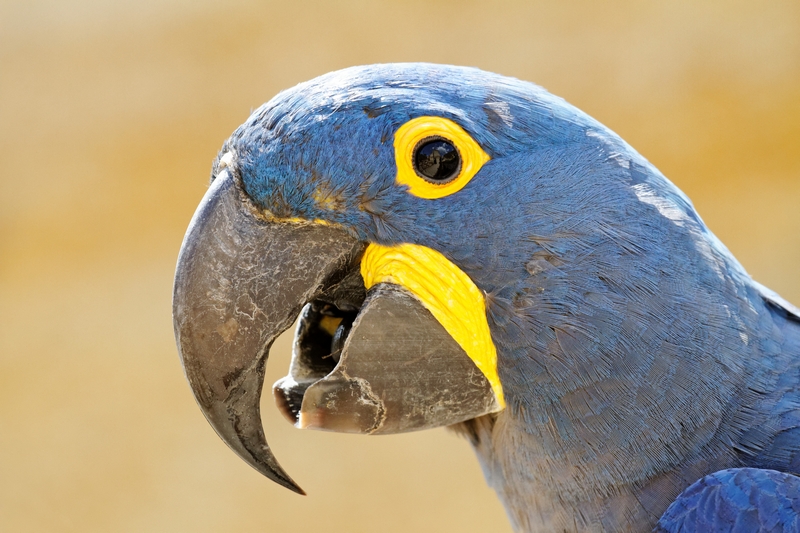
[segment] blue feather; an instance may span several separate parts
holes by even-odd
[[[519,531],[649,530],[678,495],[662,525],[697,520],[743,528],[758,524],[796,523],[797,511],[775,495],[796,491],[795,478],[758,469],[800,473],[800,320],[797,310],[753,281],[720,241],[706,227],[687,197],[635,150],[597,121],[533,84],[469,68],[423,64],[362,66],[328,74],[283,92],[254,112],[222,148],[234,152],[244,188],[257,205],[276,216],[325,220],[340,225],[361,240],[383,244],[414,243],[437,249],[462,269],[486,295],[488,318],[508,408],[498,415],[466,424],[486,473]],[[395,182],[393,133],[410,118],[435,114],[459,123],[492,158],[459,193],[436,200],[417,198]]]
[[[654,532],[659,533],[720,533],[795,532],[800,531],[800,478],[794,475],[766,469],[740,468],[720,471],[702,478],[683,491],[662,516]]]

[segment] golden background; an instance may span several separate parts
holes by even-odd
[[[400,436],[368,437],[296,431],[280,417],[267,394],[263,407],[266,432],[278,459],[310,495],[301,498],[261,477],[225,447],[202,417],[184,380],[173,341],[170,299],[175,260],[185,228],[206,187],[211,162],[223,140],[255,108],[282,89],[334,69],[373,62],[426,61],[472,65],[539,83],[604,122],[655,164],[693,199],[702,217],[756,279],[800,304],[800,4],[797,0],[761,2],[634,1],[572,2],[384,1],[295,2],[184,0],[2,0],[0,7],[0,453],[0,531],[157,531],[508,532],[510,528],[467,443],[444,429]],[[270,361],[267,384],[286,372],[288,355],[285,338]]]

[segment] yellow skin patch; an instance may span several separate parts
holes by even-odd
[[[423,116],[408,121],[397,130],[394,139],[395,157],[397,169],[397,183],[408,185],[410,194],[427,199],[435,199],[444,197],[461,190],[490,158],[463,128],[449,119],[433,116]],[[424,140],[431,137],[440,137],[451,141],[458,150],[461,160],[461,167],[458,175],[452,180],[442,184],[433,183],[418,175],[414,168],[413,160],[415,148]]]
[[[324,210],[333,211],[340,210],[342,205],[342,200],[329,191],[324,189],[316,189],[313,194],[313,199],[317,206]]]
[[[342,321],[342,317],[323,316],[319,323],[319,327],[328,334],[333,337],[337,329]]]
[[[269,221],[278,223],[301,224],[313,224],[327,226],[335,226],[336,224],[331,223],[325,220],[319,219],[309,220],[304,218],[296,217],[282,218],[276,217],[268,213],[264,213],[264,215]]]
[[[378,283],[385,282],[402,286],[415,295],[462,348],[488,380],[501,408],[505,407],[503,392],[497,372],[497,356],[486,318],[485,301],[482,293],[467,275],[440,253],[424,246],[405,244],[391,247],[369,244],[365,251],[361,264],[361,273],[367,289]]]

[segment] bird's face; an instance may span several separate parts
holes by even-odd
[[[362,433],[389,433],[452,424],[503,409],[506,402],[497,352],[519,345],[516,329],[535,325],[536,316],[522,313],[546,289],[529,284],[531,277],[553,268],[548,296],[564,291],[569,259],[586,252],[585,234],[599,231],[592,222],[625,205],[626,189],[617,186],[618,156],[629,148],[587,116],[534,85],[471,69],[416,64],[361,67],[330,74],[283,92],[256,111],[226,142],[213,166],[211,186],[187,231],[176,273],[174,308],[176,336],[187,376],[202,409],[220,436],[247,462],[282,485],[299,490],[270,454],[260,422],[259,402],[268,350],[274,339],[300,316],[290,373],[273,387],[279,408],[296,426]],[[597,204],[598,186],[607,201]],[[586,168],[593,168],[592,182],[587,181]]]

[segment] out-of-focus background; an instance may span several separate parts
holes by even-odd
[[[262,409],[267,435],[279,460],[310,495],[301,498],[261,477],[225,447],[202,417],[185,382],[173,341],[170,300],[174,264],[185,228],[206,187],[211,162],[223,140],[255,108],[282,89],[334,69],[373,62],[426,61],[472,65],[539,83],[609,125],[687,192],[708,224],[756,279],[800,304],[800,3],[794,0],[764,2],[635,0],[552,2],[345,0],[339,2],[239,0],[2,0],[0,7],[0,475],[0,530],[19,532],[165,531],[500,532],[511,531],[466,442],[442,429],[402,436],[368,437],[296,431],[279,416],[267,393]],[[286,372],[289,346],[284,338],[269,363],[268,384]]]

